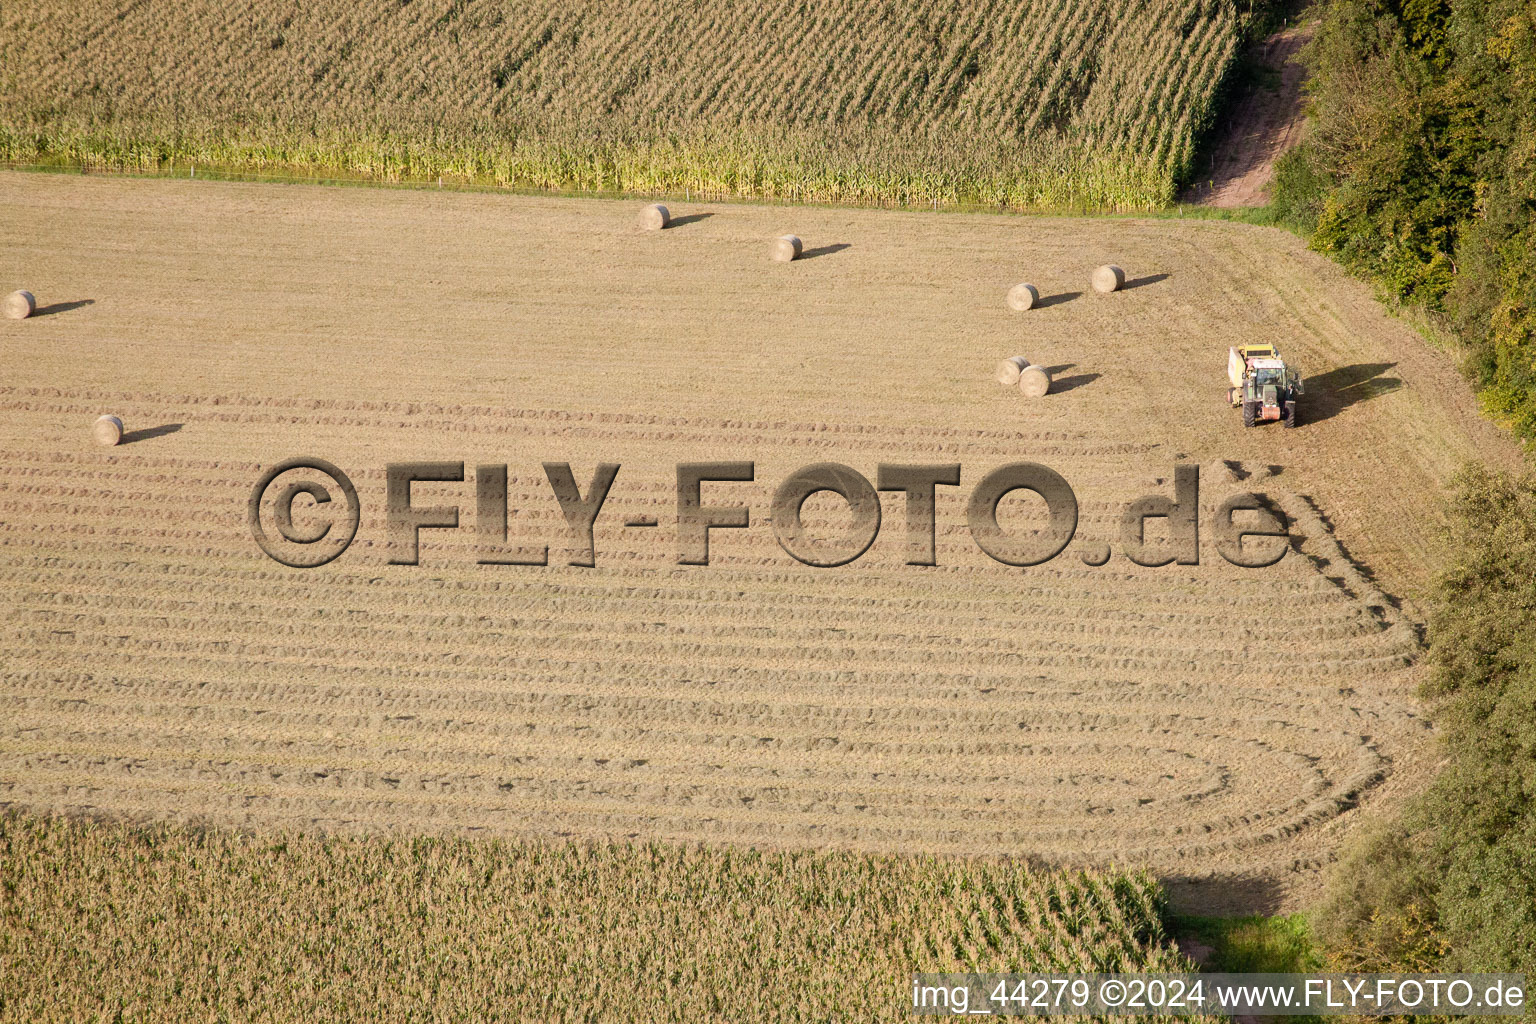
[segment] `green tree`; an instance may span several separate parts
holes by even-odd
[[[1330,880],[1330,893],[1318,916],[1319,933],[1340,968],[1536,972],[1536,473],[1519,481],[1478,467],[1464,473],[1455,507],[1453,538],[1460,556],[1439,581],[1429,649],[1434,673],[1424,692],[1433,703],[1446,763],[1430,788],[1392,822],[1382,823],[1355,842]]]
[[[1461,556],[1439,585],[1439,610],[1432,623],[1434,675],[1426,693],[1438,703],[1440,725],[1450,757],[1424,800],[1421,816],[1433,831],[1432,863],[1443,867],[1438,902],[1439,919],[1450,949],[1445,966],[1451,969],[1536,971],[1536,476],[1517,481],[1479,469],[1467,474],[1457,503],[1454,538]]]
[[[1392,296],[1446,313],[1471,352],[1470,368],[1488,410],[1524,437],[1536,439],[1536,9],[1526,0],[1329,0],[1309,55],[1312,101],[1310,139],[1276,168],[1277,214],[1311,232],[1313,246],[1381,284]]]

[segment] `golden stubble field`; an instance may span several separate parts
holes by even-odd
[[[677,203],[673,229],[640,233],[633,203],[473,194],[0,174],[0,288],[30,287],[46,315],[0,325],[0,805],[230,824],[687,841],[1005,856],[1152,867],[1198,907],[1281,905],[1309,886],[1360,802],[1388,797],[1428,763],[1414,597],[1444,558],[1434,509],[1463,459],[1513,459],[1513,449],[1478,414],[1452,366],[1332,266],[1280,232],[1212,221],[1046,219]],[[937,567],[903,565],[903,499],[886,494],[884,528],[864,558],[835,570],[803,567],[778,548],[767,520],[772,489],[793,468],[842,461],[873,480],[879,462],[960,462],[962,487],[939,489]],[[1265,491],[1295,518],[1293,551],[1269,570],[1230,567],[1205,540],[1201,566],[1085,565],[1078,552],[1116,538],[1120,509],[1142,493],[1167,493],[1176,461],[1202,465],[1205,506],[1237,487]],[[423,533],[421,566],[388,565],[384,520],[385,463],[421,459],[509,465],[513,536],[550,544],[550,567],[476,565],[474,483],[417,485],[417,504],[457,503],[463,529]],[[260,554],[246,525],[246,499],[262,469],[295,454],[330,459],[356,480],[364,513],[356,544],[328,567],[290,570]],[[1082,507],[1077,540],[1053,563],[1013,569],[982,556],[964,529],[964,499],[987,470],[1020,459],[1045,463],[1072,482]],[[1224,400],[1227,346],[1273,340],[1309,377],[1303,429],[1245,429]],[[750,505],[752,526],[713,533],[709,567],[676,564],[674,464],[710,460],[754,460],[755,482],[706,485],[706,501]],[[596,528],[596,568],[576,568],[541,462],[568,461],[584,489],[597,462],[622,464]],[[1060,391],[1032,404],[992,381],[995,360],[1018,352],[1055,369]],[[130,443],[109,450],[90,443],[90,421],[105,411],[124,418]],[[1122,264],[1134,287],[1108,297],[1085,286],[1094,265]],[[785,230],[802,235],[813,258],[771,264],[767,241]],[[1024,278],[1040,286],[1046,308],[1012,314],[1002,294]],[[807,504],[808,520],[835,527],[836,505],[823,494]],[[1029,503],[1005,501],[1004,521],[1029,526]]]

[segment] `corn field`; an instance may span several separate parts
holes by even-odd
[[[1244,23],[1232,0],[1020,0],[776,3],[712,0],[596,4],[590,0],[326,0],[229,4],[212,0],[12,0],[0,8],[0,160],[143,171],[204,167],[572,190],[655,192],[878,203],[971,203],[1022,208],[1152,209],[1171,201],[1239,46]]]
[[[1188,965],[1169,945],[1160,922],[1161,891],[1149,877],[1105,872],[1040,872],[1001,862],[656,845],[555,845],[497,840],[249,833],[78,821],[7,811],[0,820],[0,1019],[29,1021],[696,1020],[905,1020],[912,974],[918,970],[1177,970]]]

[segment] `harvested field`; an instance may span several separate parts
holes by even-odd
[[[549,837],[703,840],[781,847],[992,855],[1148,866],[1202,907],[1278,904],[1332,853],[1348,810],[1425,767],[1413,596],[1444,558],[1432,508],[1465,457],[1515,458],[1450,366],[1331,265],[1280,232],[1212,221],[1058,220],[796,209],[796,229],[843,248],[784,266],[762,259],[785,211],[744,205],[675,209],[672,230],[638,231],[633,203],[5,174],[0,197],[0,280],[26,277],[68,312],[0,325],[0,546],[0,804],[173,820]],[[790,560],[766,523],[770,495],[794,468],[843,461],[873,480],[878,462],[961,462],[962,487],[939,489],[937,567],[903,565],[902,497],[885,495],[885,528],[863,559],[832,570]],[[1294,550],[1269,570],[1237,569],[1205,550],[1200,566],[1136,567],[1119,552],[1116,524],[1126,502],[1170,486],[1176,461],[1207,466],[1205,505],[1237,486],[1266,490],[1296,519]],[[509,464],[513,540],[550,544],[550,567],[475,565],[473,483],[417,484],[416,504],[458,503],[465,529],[423,532],[421,566],[387,564],[383,467],[407,459]],[[321,570],[290,570],[260,554],[245,523],[246,499],[261,469],[296,454],[334,461],[356,480],[364,516],[353,548]],[[1056,561],[1022,570],[987,560],[964,531],[964,497],[985,472],[1021,458],[1048,464],[1072,482],[1082,508],[1077,541]],[[1245,429],[1224,401],[1226,349],[1241,341],[1274,341],[1308,376],[1303,429]],[[709,567],[676,564],[674,464],[753,459],[754,482],[705,485],[707,499],[750,504],[752,527],[713,533]],[[598,462],[622,464],[596,528],[596,568],[568,567],[564,523],[539,464],[567,460],[584,491]],[[1051,370],[1052,394],[1031,402],[994,381],[995,363],[1018,350]],[[1025,319],[997,300],[1027,264],[1044,298]],[[1135,269],[1123,292],[1082,295],[1091,269],[1110,260]],[[94,446],[88,426],[107,407],[132,427],[117,448]],[[815,497],[806,522],[834,534],[843,524]],[[1109,541],[1117,553],[1101,568],[1080,559]],[[1024,501],[1008,499],[1004,522],[1030,522]]]

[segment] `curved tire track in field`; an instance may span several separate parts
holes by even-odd
[[[670,542],[603,538],[599,569],[481,569],[466,538],[432,539],[423,567],[387,567],[381,542],[382,468],[356,471],[366,510],[359,545],[323,575],[281,569],[255,553],[239,513],[258,465],[122,452],[109,457],[9,452],[0,486],[0,535],[9,554],[0,581],[14,597],[2,647],[0,801],[135,815],[364,828],[482,830],[516,834],[641,836],[1149,863],[1167,870],[1264,857],[1264,848],[1328,820],[1387,771],[1377,736],[1422,728],[1410,712],[1370,695],[1373,680],[1412,666],[1417,640],[1379,591],[1326,578],[1313,564],[1347,565],[1322,520],[1291,495],[1280,499],[1300,526],[1300,547],[1269,574],[1210,564],[1150,571],[1120,561],[1094,570],[1069,557],[1022,572],[978,558],[964,528],[946,521],[937,568],[918,570],[885,557],[829,574],[793,564],[762,528],[719,539],[721,565],[691,570],[674,565]],[[816,459],[828,439],[861,457],[1004,459],[1023,442],[1060,460],[1122,466],[1124,489],[1137,487],[1135,446],[1084,436],[940,430],[866,436],[852,424],[583,417],[532,410],[356,407],[204,396],[6,390],[0,405],[12,417],[77,416],[102,405],[199,417],[281,418],[307,431],[433,430],[439,416],[527,451],[589,428],[620,452],[680,438],[724,441],[747,431],[768,449]],[[616,512],[644,505],[670,521],[671,479],[655,465],[615,491]],[[526,525],[556,531],[558,511],[538,504],[543,481],[524,469],[511,482]],[[1123,502],[1084,501],[1084,531],[1103,533]],[[746,485],[761,508],[770,482]]]
[[[245,825],[683,839],[1146,864],[1170,878],[1237,877],[1302,886],[1331,855],[1356,800],[1392,800],[1428,766],[1413,597],[1446,557],[1431,510],[1463,458],[1519,454],[1484,420],[1453,365],[1379,310],[1368,290],[1284,233],[1206,221],[1060,220],[731,205],[679,232],[636,232],[630,204],[477,195],[9,175],[0,197],[0,257],[42,293],[94,298],[71,315],[0,324],[8,380],[0,389],[0,803]],[[788,560],[765,522],[771,492],[788,471],[829,459],[873,475],[878,462],[961,462],[964,486],[940,491],[936,568],[904,566],[901,496],[890,495],[879,540],[853,566],[815,571]],[[1086,566],[1078,555],[1116,537],[1127,501],[1170,490],[1177,462],[1199,464],[1208,509],[1232,486],[1266,491],[1297,522],[1294,550],[1272,570],[1237,570],[1216,559],[1207,531],[1201,567]],[[424,535],[419,568],[386,564],[383,466],[402,458],[508,463],[514,535],[550,545],[550,568],[476,566],[473,484],[423,486],[421,500],[459,503],[465,529]],[[261,556],[245,527],[248,492],[265,465],[302,453],[329,458],[355,479],[364,513],[355,545],[324,569],[296,572]],[[1010,570],[981,555],[964,526],[964,498],[986,470],[1024,458],[1062,471],[1079,493],[1079,540],[1049,565]],[[759,478],[717,493],[753,507],[753,528],[715,534],[709,568],[676,564],[674,464],[700,459],[755,459]],[[1310,380],[1301,430],[1245,430],[1223,400],[1226,345],[1272,340]],[[595,462],[623,463],[597,528],[597,568],[567,567],[565,525],[539,465],[568,460],[584,485]],[[1030,404],[992,380],[997,359],[1019,353],[1087,382]],[[838,259],[767,267],[761,242],[786,231],[851,245]],[[1113,260],[1147,285],[1102,297],[1083,288],[1092,266]],[[84,431],[105,410],[122,416],[136,441],[109,450],[91,446]],[[1020,317],[1002,298],[1024,276],[1059,301]]]

